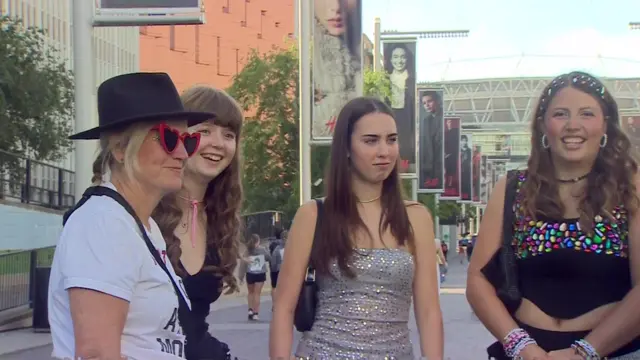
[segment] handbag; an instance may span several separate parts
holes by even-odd
[[[316,272],[310,261],[306,271],[305,277],[299,295],[294,315],[294,324],[297,331],[302,332],[310,331],[315,320],[317,301],[317,293],[318,289],[316,281]],[[317,206],[317,216],[312,247],[312,254],[320,235],[321,225],[323,216],[324,206],[322,199],[315,199]]]
[[[179,303],[179,312],[186,316],[190,315],[191,308],[188,304],[184,295],[180,289],[174,278],[169,271],[165,263],[149,237],[144,226],[131,206],[121,194],[110,188],[103,186],[91,186],[85,191],[80,201],[63,215],[63,226],[74,211],[81,207],[91,196],[106,196],[111,198],[117,202],[133,217],[136,222],[147,247],[155,261],[168,276],[172,284]],[[198,353],[208,353],[208,355],[199,355],[198,360],[231,360],[231,355],[228,348],[225,343],[214,342],[208,339],[200,344],[198,344]],[[215,349],[217,351],[210,351]]]
[[[503,213],[502,245],[485,266],[480,270],[496,291],[496,294],[510,314],[513,315],[519,307],[522,300],[522,296],[518,286],[518,281],[516,258],[512,245],[513,231],[513,224],[515,216],[514,204],[517,192],[518,178],[518,170],[512,170],[507,173],[507,181],[504,200]]]

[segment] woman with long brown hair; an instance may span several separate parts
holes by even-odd
[[[330,164],[326,178],[326,199],[305,204],[298,210],[290,230],[290,238],[285,247],[286,256],[281,268],[270,334],[270,359],[289,359],[292,346],[292,325],[301,287],[309,264],[315,268],[318,300],[313,327],[304,334],[296,350],[296,357],[316,359],[414,359],[408,324],[413,299],[422,355],[431,360],[443,360],[443,327],[439,301],[432,217],[424,206],[403,200],[398,167],[399,161],[398,132],[392,110],[382,101],[372,98],[356,98],[345,105],[339,114],[332,143]],[[314,236],[314,226],[318,226],[318,237]]]
[[[239,289],[234,273],[237,264],[240,229],[240,212],[242,197],[240,166],[239,142],[243,118],[242,112],[236,101],[223,91],[206,86],[194,86],[183,93],[181,98],[186,109],[207,109],[216,116],[188,130],[200,134],[200,148],[186,163],[182,190],[176,194],[165,197],[153,214],[166,240],[168,257],[177,273],[181,277],[192,305],[191,313],[181,312],[181,318],[187,339],[187,359],[221,359],[228,350],[226,344],[220,343],[209,335],[206,321],[211,303],[217,300],[223,291],[231,294]]]
[[[468,271],[467,298],[480,320],[499,341],[488,349],[490,359],[602,359],[640,359],[640,313],[637,308],[640,300],[640,219],[638,189],[640,182],[637,163],[629,154],[630,142],[620,128],[617,104],[611,94],[598,79],[586,73],[573,72],[556,77],[544,90],[537,106],[532,125],[531,152],[526,170],[510,172],[507,178],[499,180],[488,203]],[[496,275],[494,263],[499,258],[502,265]]]

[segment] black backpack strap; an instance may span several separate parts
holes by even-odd
[[[165,263],[149,237],[143,224],[131,206],[121,194],[110,188],[102,186],[94,186],[88,188],[83,195],[82,199],[71,209],[64,214],[63,219],[63,226],[74,211],[80,207],[92,196],[106,196],[111,198],[117,202],[133,217],[137,224],[147,247],[156,262],[168,276],[178,297],[180,307],[186,310],[190,308],[180,288],[174,278],[169,271]]]

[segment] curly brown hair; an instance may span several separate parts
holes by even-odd
[[[639,202],[634,181],[638,168],[636,161],[630,154],[630,142],[625,133],[621,130],[617,103],[605,86],[594,76],[581,72],[573,72],[559,76],[547,85],[539,100],[531,127],[531,151],[528,162],[527,177],[521,189],[523,215],[536,219],[539,215],[556,218],[564,217],[565,207],[559,199],[559,192],[550,152],[542,148],[543,125],[550,102],[561,89],[571,87],[590,95],[597,100],[605,117],[607,141],[597,156],[592,170],[587,177],[587,184],[579,204],[580,223],[581,229],[592,229],[595,215],[601,215],[613,220],[612,211],[616,206],[622,206],[632,214],[638,210]]]
[[[202,111],[211,112],[216,115],[215,124],[231,129],[236,135],[236,152],[228,167],[221,172],[217,177],[209,182],[203,199],[204,211],[207,217],[206,230],[207,256],[218,255],[219,265],[205,265],[201,271],[210,271],[222,277],[222,290],[226,290],[226,294],[237,292],[239,288],[234,273],[238,262],[240,237],[242,233],[240,212],[242,201],[242,190],[240,169],[241,165],[240,154],[240,136],[244,117],[241,109],[235,100],[225,92],[208,86],[195,86],[186,90],[181,97],[186,109],[192,111]],[[165,196],[154,212],[153,216],[162,232],[167,244],[167,254],[176,272],[181,276],[187,275],[179,264],[182,252],[180,245],[180,241],[174,233],[183,215],[182,211],[177,202],[177,194]]]

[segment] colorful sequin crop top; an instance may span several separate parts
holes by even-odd
[[[522,296],[532,302],[548,315],[560,319],[570,319],[575,318],[603,305],[619,301],[632,289],[628,253],[628,224],[627,213],[621,205],[611,212],[617,221],[612,221],[596,215],[593,231],[587,232],[581,229],[577,219],[564,219],[560,220],[541,217],[535,220],[524,215],[521,207],[522,197],[520,191],[521,186],[526,180],[526,173],[521,171],[518,175],[518,188],[514,206],[515,215],[513,245],[516,254],[520,289]]]

